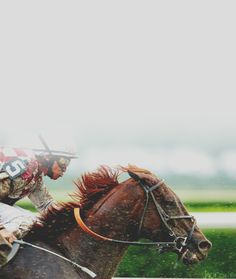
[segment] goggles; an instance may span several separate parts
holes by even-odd
[[[70,160],[66,158],[62,158],[64,157],[61,158],[57,160],[56,161],[58,165],[61,169],[64,173],[65,172],[70,162]]]

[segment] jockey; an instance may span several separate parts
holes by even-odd
[[[24,237],[30,229],[32,225],[37,219],[36,215],[29,211],[19,207],[15,203],[22,198],[27,197],[31,200],[37,210],[41,213],[48,209],[50,205],[56,204],[43,182],[43,177],[47,176],[54,180],[55,180],[62,176],[66,170],[72,158],[76,158],[75,153],[62,150],[50,150],[44,141],[43,143],[46,149],[35,149],[31,150],[27,149],[12,148],[0,147],[0,266],[7,261],[7,255],[11,249],[7,249],[7,254],[6,251],[6,244],[11,248],[11,244],[15,239]]]

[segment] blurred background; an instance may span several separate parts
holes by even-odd
[[[209,211],[220,212],[236,211],[236,166],[235,95],[236,89],[235,76],[236,72],[235,1],[121,1],[117,2],[103,1],[82,2],[42,1],[38,2],[22,1],[20,2],[1,2],[0,7],[1,44],[0,45],[1,145],[20,145],[31,146],[37,144],[37,135],[42,134],[47,141],[49,132],[55,142],[59,140],[66,143],[72,139],[76,147],[79,158],[72,162],[65,177],[57,181],[46,180],[54,196],[58,199],[63,200],[68,198],[67,193],[74,190],[73,181],[84,172],[93,170],[102,164],[112,166],[132,164],[149,169],[166,180],[186,204],[190,211]],[[228,260],[222,268],[227,273],[220,273],[217,264],[207,273],[187,273],[174,276],[191,277],[236,277],[236,272]],[[152,275],[172,278],[174,274],[160,273],[156,269]],[[226,232],[227,237],[231,233],[235,236],[236,230]],[[212,237],[219,237],[211,230]],[[130,275],[125,271],[120,275]],[[236,259],[233,253],[231,260]]]

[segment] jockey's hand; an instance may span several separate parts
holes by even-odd
[[[4,229],[0,230],[0,232],[1,236],[5,238],[9,243],[13,243],[13,241],[17,239],[12,232],[11,232],[6,229]]]

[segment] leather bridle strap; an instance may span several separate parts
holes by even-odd
[[[169,216],[162,208],[158,203],[155,198],[153,191],[163,184],[165,180],[161,180],[155,185],[149,188],[147,185],[139,181],[140,187],[141,185],[146,194],[146,200],[144,208],[139,225],[138,233],[138,237],[139,237],[147,209],[149,202],[149,194],[153,201],[161,219],[165,226],[169,230],[169,235],[175,238],[172,242],[144,242],[132,241],[118,240],[105,237],[91,230],[82,220],[80,212],[80,208],[74,208],[74,212],[75,218],[79,226],[88,234],[96,239],[116,243],[132,245],[156,245],[163,248],[166,247],[168,248],[173,247],[180,251],[181,251],[183,247],[187,245],[191,238],[195,228],[195,221],[192,227],[189,234],[185,237],[177,236],[168,224],[167,221],[175,219],[193,219],[193,216],[186,215],[176,216]],[[177,246],[177,241],[182,240],[180,243],[181,247],[178,249]]]
[[[80,208],[74,208],[74,212],[75,218],[78,224],[82,229],[84,231],[90,235],[91,236],[98,240],[108,241],[110,242],[122,244],[134,245],[138,246],[145,245],[155,245],[163,247],[172,247],[170,246],[176,247],[176,243],[175,241],[171,242],[144,242],[132,241],[118,240],[105,237],[91,230],[83,221],[81,217],[80,210]]]
[[[146,196],[146,200],[143,212],[140,220],[138,232],[138,237],[140,236],[143,223],[144,219],[147,209],[149,201],[149,195],[152,191],[156,189],[164,183],[164,179],[163,179],[160,181],[155,185],[150,188],[148,187],[140,181],[141,182],[139,182],[143,189],[144,189]]]
[[[163,179],[161,180],[155,185],[149,188],[148,187],[148,192],[151,192],[156,189],[164,183],[166,181]]]

